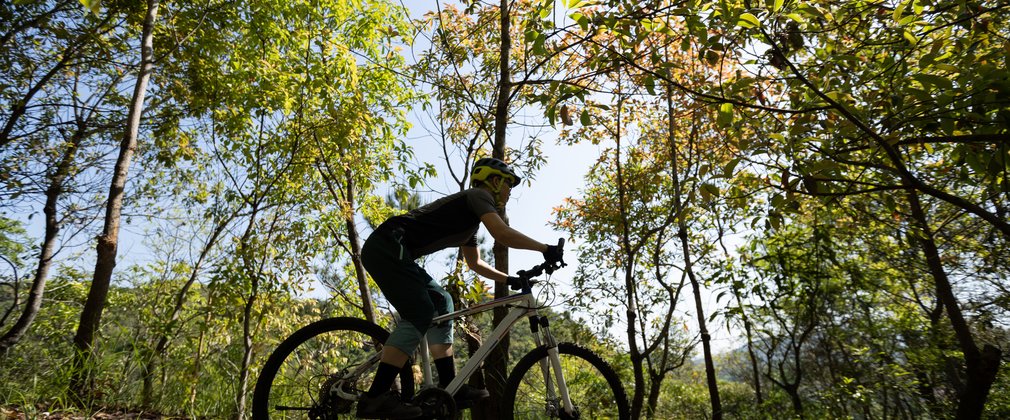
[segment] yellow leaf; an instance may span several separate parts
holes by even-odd
[[[79,0],[82,5],[96,16],[99,14],[101,5],[101,0]]]

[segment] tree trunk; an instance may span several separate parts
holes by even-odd
[[[349,246],[351,253],[351,258],[355,271],[359,292],[362,302],[362,309],[365,319],[373,323],[376,322],[374,306],[372,300],[366,272],[361,259],[361,248],[360,237],[355,224],[353,214],[355,214],[355,186],[351,171],[346,171],[345,175],[346,201],[350,211],[348,212],[351,216],[347,217],[345,222],[347,231]]]
[[[700,293],[700,285],[692,269],[687,250],[688,245],[688,240],[686,228],[682,226],[679,235],[685,251],[685,265],[694,295],[695,304],[699,326],[700,334],[702,341],[706,375],[712,409],[713,420],[720,420],[722,416],[721,402],[717,382],[711,348],[711,337],[707,330],[704,310]]]
[[[635,301],[635,292],[634,277],[631,269],[626,267],[624,274],[624,287],[627,292],[627,298],[625,302],[627,308],[625,315],[628,324],[627,328],[628,346],[630,350],[631,366],[631,371],[634,375],[634,389],[631,394],[631,418],[636,419],[641,417],[641,410],[645,400],[645,378],[643,361],[644,356],[638,349],[638,333],[635,327],[636,318],[638,317],[638,307]]]
[[[237,417],[239,420],[244,419],[244,415],[246,410],[247,393],[249,378],[249,373],[253,350],[252,323],[253,310],[258,294],[258,274],[253,274],[252,285],[253,290],[247,301],[243,311],[243,355],[240,367],[238,388],[236,401]]]
[[[249,373],[253,352],[253,312],[259,294],[260,270],[256,269],[255,261],[250,254],[249,241],[254,231],[259,210],[258,203],[254,203],[251,212],[249,222],[239,242],[239,255],[242,260],[243,268],[250,281],[250,292],[243,309],[242,317],[243,337],[243,353],[239,371],[239,380],[236,398],[236,418],[243,419],[246,411],[247,391],[249,380]]]
[[[89,367],[95,335],[99,327],[115,264],[123,198],[127,176],[130,164],[137,145],[137,139],[147,86],[153,67],[153,33],[159,6],[159,0],[148,0],[146,15],[143,23],[141,49],[141,62],[137,80],[131,102],[125,135],[121,143],[119,156],[116,163],[110,189],[103,231],[98,238],[96,265],[92,284],[86,301],[83,308],[77,332],[73,340],[76,352],[72,366],[71,391],[77,403],[84,403],[88,391]]]
[[[55,252],[57,237],[61,228],[58,215],[58,202],[63,190],[66,180],[69,175],[81,143],[85,136],[85,124],[79,120],[75,131],[69,144],[55,170],[50,176],[50,184],[46,191],[46,200],[43,210],[45,217],[45,231],[38,265],[24,310],[16,322],[9,331],[0,338],[0,357],[4,356],[10,348],[16,345],[31,325],[41,307],[49,272]]]
[[[783,389],[788,393],[789,397],[796,415],[802,418],[803,408],[802,400],[800,397],[798,390],[798,383],[794,386],[788,386]]]
[[[706,375],[712,410],[713,420],[722,420],[721,402],[717,382],[711,348],[711,338],[707,328],[698,279],[694,271],[691,256],[687,222],[685,218],[684,205],[682,199],[683,187],[680,180],[677,143],[673,135],[675,127],[674,116],[672,110],[672,87],[667,84],[668,128],[670,146],[671,176],[673,180],[675,213],[678,227],[677,235],[681,242],[684,261],[684,268],[692,287],[700,334],[702,341]]]
[[[946,273],[937,247],[933,238],[933,233],[921,205],[918,194],[915,190],[909,188],[908,193],[913,217],[921,232],[921,242],[928,267],[936,283],[939,300],[943,303],[965,359],[966,386],[961,393],[956,415],[956,419],[980,419],[992,385],[995,381],[1001,361],[1001,351],[997,348],[987,344],[980,350],[975,341],[970,328],[963,315]]]
[[[650,375],[649,389],[647,403],[646,418],[652,419],[655,418],[656,412],[658,405],[658,400],[661,393],[661,388],[665,373],[661,373],[656,375]]]
[[[202,365],[202,361],[206,339],[206,330],[212,318],[213,312],[209,309],[205,311],[204,326],[201,328],[196,348],[196,353],[193,360],[193,365],[190,374],[190,386],[188,401],[188,405],[189,409],[195,411],[195,403],[197,399],[199,386],[199,381]],[[208,308],[213,307],[213,301],[212,296],[208,296],[208,300],[207,304]]]
[[[505,161],[506,137],[511,90],[511,79],[509,66],[511,45],[510,30],[510,12],[508,0],[500,0],[500,28],[501,34],[499,91],[496,105],[493,148],[492,157]],[[472,414],[479,419],[496,419],[500,411],[497,407],[504,393],[504,387],[507,376],[508,353],[510,346],[510,339],[507,334],[490,354],[484,365],[484,376],[490,397],[476,407]],[[508,248],[496,241],[492,248],[495,259],[495,268],[508,274]],[[499,325],[507,313],[507,309],[502,307],[493,309],[493,326]],[[495,282],[495,298],[508,297],[509,291],[507,285]],[[503,208],[499,212],[503,220],[508,223],[507,213]]]
[[[737,299],[744,325],[747,342],[747,349],[752,372],[753,384],[755,390],[757,406],[763,405],[763,394],[761,386],[759,366],[757,358],[754,349],[752,327],[749,319],[744,311],[743,303],[740,299],[740,292],[734,289],[734,293]]]
[[[627,325],[626,330],[634,380],[634,387],[631,400],[631,418],[640,418],[644,403],[646,386],[643,363],[645,356],[640,350],[637,340],[637,331],[636,327],[638,310],[636,285],[634,276],[635,254],[631,244],[628,216],[626,212],[627,206],[623,177],[623,170],[621,160],[621,117],[623,98],[619,96],[617,110],[617,119],[615,133],[615,150],[616,184],[621,227],[620,244],[625,259],[624,272],[624,282],[626,294],[625,304]]]

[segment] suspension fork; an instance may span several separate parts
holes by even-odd
[[[534,313],[530,318],[530,327],[537,347],[543,345],[547,347],[548,357],[539,361],[549,401],[555,401],[559,399],[555,389],[554,380],[558,385],[557,390],[560,394],[560,401],[565,412],[574,414],[574,409],[561,365],[557,342],[550,331],[548,318]],[[554,372],[554,378],[550,373],[552,367]]]

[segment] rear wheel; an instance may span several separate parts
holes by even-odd
[[[355,418],[352,408],[357,396],[363,393],[371,383],[375,372],[375,356],[389,335],[387,331],[371,322],[354,318],[329,318],[312,323],[298,330],[280,344],[269,357],[258,378],[253,397],[253,418],[258,419],[326,419]],[[405,399],[412,397],[414,382],[411,364],[407,363],[399,375],[399,384]],[[346,374],[367,363],[370,364],[359,376],[348,378]]]
[[[540,362],[548,359],[548,349],[542,346],[525,355],[514,367],[507,381],[502,408],[506,419],[541,419],[548,418],[571,419],[630,419],[630,411],[624,389],[617,375],[605,361],[590,350],[571,343],[559,343],[558,348],[562,371],[575,411],[571,413],[566,412],[563,407],[552,367],[549,375],[553,393],[548,392]]]

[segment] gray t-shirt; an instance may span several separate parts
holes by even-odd
[[[383,224],[393,228],[399,227],[404,231],[401,242],[414,259],[446,248],[460,246],[477,246],[476,233],[481,222],[480,217],[488,213],[497,212],[493,196],[486,190],[479,188],[472,188],[449,195],[402,215],[392,217]]]

